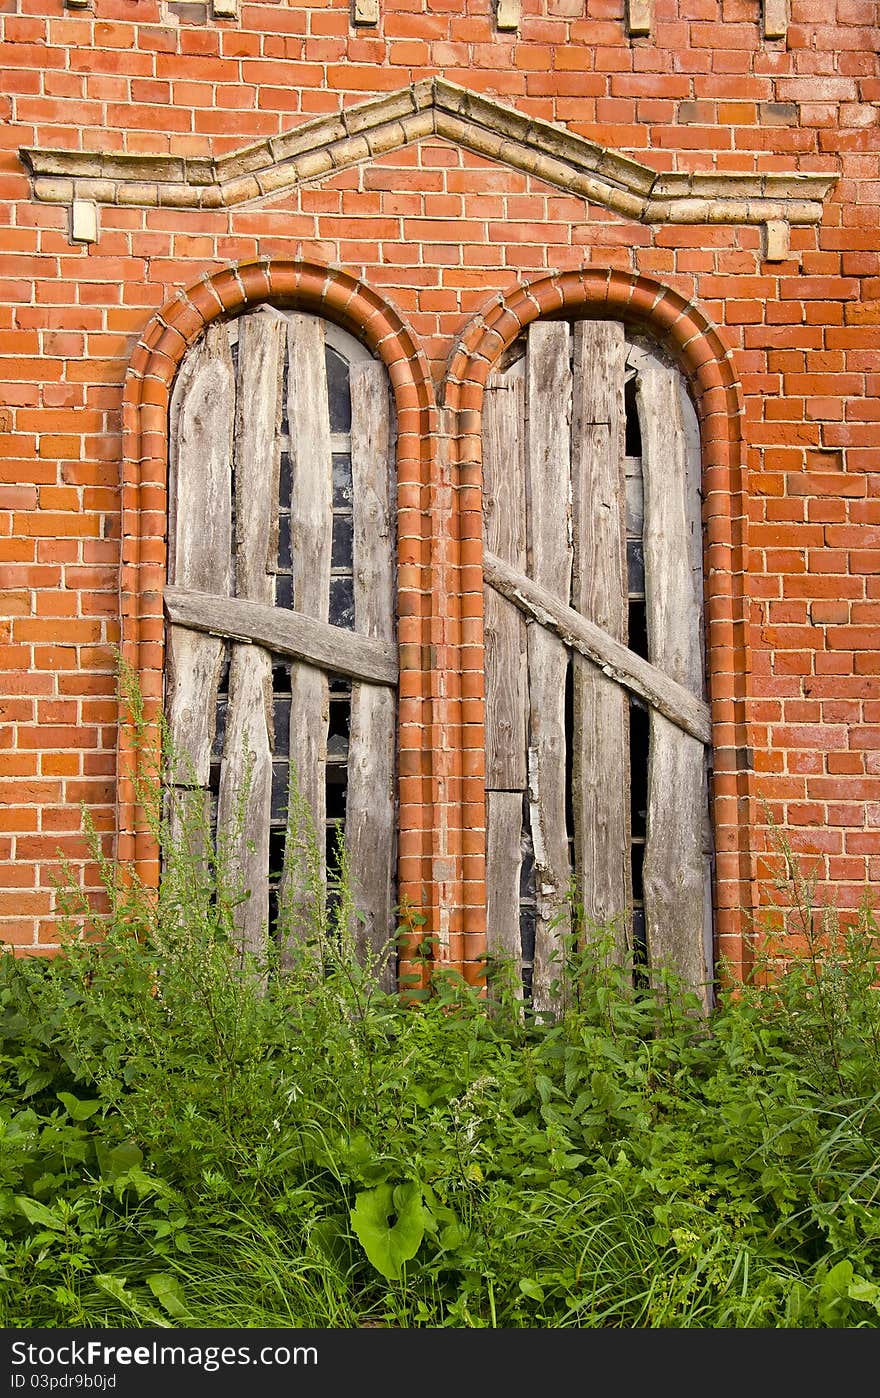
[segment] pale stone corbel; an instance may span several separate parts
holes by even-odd
[[[89,200],[73,199],[70,208],[70,238],[72,242],[92,244],[98,240],[98,208],[95,202]]]
[[[212,0],[212,16],[216,19],[238,19],[238,0]]]
[[[499,31],[518,31],[521,20],[521,0],[497,0],[496,9],[496,26]]]
[[[652,33],[653,19],[653,0],[627,0],[626,19],[627,32],[631,37],[642,36],[648,36]]]
[[[766,222],[763,231],[763,248],[764,260],[770,262],[780,262],[788,259],[790,252],[790,227],[787,221],[783,219],[774,219]]]
[[[766,39],[786,39],[789,20],[789,0],[762,0],[763,8],[763,34]]]
[[[351,14],[352,24],[356,26],[377,26],[379,21],[379,0],[352,0],[352,7]]]

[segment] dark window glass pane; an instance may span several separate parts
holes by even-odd
[[[275,606],[281,608],[293,609],[293,583],[292,574],[277,574],[275,580]]]
[[[272,775],[271,808],[271,821],[276,822],[285,822],[287,811],[288,781],[289,763],[285,758],[273,762]]]
[[[648,644],[645,601],[641,598],[630,600],[628,611],[628,645],[631,650],[644,658],[648,658]]]
[[[534,960],[536,933],[536,913],[534,907],[522,906],[520,912],[520,927],[521,949],[523,962],[530,967]]]
[[[336,568],[353,568],[353,521],[351,516],[343,515],[334,515],[333,522],[331,556],[331,567]]]
[[[625,428],[626,432],[625,453],[629,456],[642,456],[642,446],[641,435],[636,403],[636,380],[634,376],[625,384]]]
[[[277,883],[283,871],[283,863],[286,832],[284,828],[275,827],[270,829],[269,842],[269,875],[271,883]]]
[[[291,702],[289,698],[282,698],[276,697],[274,703],[274,751],[277,756],[286,756],[289,751],[289,734]]]
[[[332,492],[334,509],[352,508],[353,496],[353,489],[351,459],[350,453],[334,453],[332,459]]]
[[[330,704],[329,713],[329,734],[333,736],[337,735],[347,737],[349,732],[350,700],[350,684],[345,691],[339,690],[331,686],[331,694],[333,698]],[[344,694],[343,698],[336,698],[336,694]]]
[[[643,907],[634,907],[633,912],[633,941],[634,961],[637,966],[647,966],[647,944],[645,922],[645,913]]]
[[[649,734],[650,722],[647,709],[630,701],[630,717],[631,827],[633,837],[646,837],[646,818]]]
[[[331,433],[346,433],[351,431],[351,403],[349,381],[349,368],[347,363],[338,353],[328,346],[325,351],[330,422]]]
[[[632,892],[634,900],[641,902],[643,898],[643,883],[642,876],[644,857],[644,845],[639,843],[631,845]]]
[[[222,755],[226,726],[228,700],[225,696],[218,698],[216,709],[216,722],[215,733],[211,755],[219,759]]]
[[[292,566],[291,518],[289,514],[280,514],[278,521],[278,568],[289,570]]]
[[[275,656],[273,660],[272,681],[273,692],[277,695],[291,694],[290,661]]]
[[[329,619],[330,624],[348,629],[354,629],[354,604],[353,581],[352,577],[335,577],[330,580]]]
[[[289,451],[282,451],[281,456],[279,491],[279,503],[282,511],[290,509],[292,496],[292,468],[291,457]]]
[[[329,764],[326,768],[326,811],[328,820],[340,820],[345,816],[347,773],[344,767]]]
[[[628,589],[632,593],[640,593],[644,591],[645,574],[644,563],[644,551],[642,539],[628,539],[627,546]]]

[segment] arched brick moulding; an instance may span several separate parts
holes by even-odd
[[[393,390],[397,420],[398,528],[398,631],[401,679],[399,695],[401,837],[399,892],[428,917],[428,931],[438,920],[433,835],[438,825],[438,787],[431,754],[445,740],[431,702],[430,652],[437,567],[431,544],[436,524],[437,409],[426,359],[399,314],[366,285],[340,270],[302,262],[263,260],[229,266],[176,294],[150,322],[130,361],[123,404],[122,552],[120,575],[121,646],[123,659],[139,679],[150,738],[145,752],[139,752],[125,701],[120,704],[117,780],[117,857],[150,888],[158,884],[159,854],[137,799],[137,779],[149,769],[149,751],[156,751],[158,717],[161,710],[164,645],[162,591],[165,581],[167,518],[168,417],[172,385],[186,351],[212,321],[233,316],[264,302],[310,312],[334,321],[365,342],[384,361]],[[457,596],[457,588],[443,587],[445,597]],[[402,973],[413,969],[405,959]]]
[[[709,691],[713,728],[712,814],[715,845],[715,955],[735,980],[748,971],[750,919],[754,901],[754,868],[749,833],[753,826],[754,790],[747,755],[748,664],[747,659],[747,486],[742,431],[742,396],[731,355],[714,324],[698,306],[652,278],[608,269],[591,268],[532,281],[494,299],[467,327],[450,356],[442,406],[460,498],[460,553],[463,616],[479,626],[482,616],[481,410],[487,377],[504,350],[538,317],[618,319],[651,335],[673,355],[687,377],[697,407],[701,433],[707,653]],[[477,959],[485,949],[485,883],[464,877],[466,975],[478,977]],[[485,792],[474,788],[462,805],[462,831],[483,832],[482,855],[485,860]],[[462,675],[462,694],[478,701],[482,696],[482,666]],[[472,743],[482,745],[481,707],[476,704]]]

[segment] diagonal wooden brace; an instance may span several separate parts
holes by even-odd
[[[529,620],[538,622],[551,630],[568,646],[594,662],[606,674],[640,697],[680,728],[708,746],[712,740],[710,708],[687,689],[556,598],[546,590],[490,552],[484,550],[483,561],[484,580],[519,608]]]

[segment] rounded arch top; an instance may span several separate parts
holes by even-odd
[[[169,390],[185,353],[209,324],[218,319],[229,319],[264,304],[310,312],[327,320],[386,364],[399,414],[414,411],[428,415],[428,430],[435,430],[436,402],[428,362],[409,327],[393,305],[360,280],[340,268],[324,267],[309,262],[267,259],[231,265],[204,277],[177,293],[153,316],[130,358],[123,405],[130,412],[150,402],[162,407],[162,389]],[[154,387],[146,393],[141,386],[148,379]],[[134,425],[129,417],[124,425],[129,429]]]
[[[742,394],[731,354],[713,320],[697,305],[672,288],[647,276],[609,269],[589,268],[579,271],[553,275],[517,286],[509,292],[496,297],[468,323],[449,356],[442,405],[453,411],[479,410],[487,377],[503,353],[532,322],[540,318],[616,318],[658,340],[682,368],[690,384],[702,423],[713,417],[727,421],[726,439],[740,459]]]

